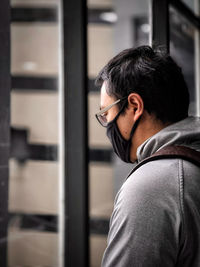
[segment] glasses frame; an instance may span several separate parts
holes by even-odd
[[[99,118],[99,116],[107,111],[115,105],[122,101],[123,99],[124,101],[127,97],[128,96],[122,98],[117,100],[108,106],[101,110],[97,113],[96,112],[95,116],[100,124],[104,127],[108,126],[107,125],[103,125],[103,124]]]

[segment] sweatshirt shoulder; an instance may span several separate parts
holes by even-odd
[[[168,198],[172,195],[178,202],[179,198],[179,189],[180,185],[179,172],[179,159],[161,159],[163,160],[158,160],[146,163],[139,168],[133,173],[129,177],[125,182],[120,190],[117,198],[121,198],[128,201],[138,201],[139,198],[143,201],[148,201],[155,198],[164,200],[162,199]]]
[[[136,183],[135,182],[137,181],[143,184],[144,182],[147,186],[153,184],[154,186],[158,186],[164,184],[162,183],[166,183],[177,182],[177,181],[179,174],[179,163],[180,159],[160,159],[158,160],[151,161],[145,164],[138,168],[135,172],[131,174],[127,181]]]

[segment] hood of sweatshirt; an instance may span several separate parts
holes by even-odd
[[[138,147],[137,152],[137,156],[138,162],[150,156],[159,150],[166,146],[171,145],[181,145],[189,147],[198,151],[200,151],[200,118],[198,117],[187,117],[187,118],[176,123],[170,125],[166,127],[148,139],[142,144]]]

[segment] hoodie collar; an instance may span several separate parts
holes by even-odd
[[[198,117],[187,117],[187,118],[176,123],[170,125],[166,127],[148,139],[142,144],[138,147],[137,152],[137,156],[138,162],[150,156],[159,150],[166,146],[171,145],[182,145],[187,146],[196,150],[200,151],[200,118]]]

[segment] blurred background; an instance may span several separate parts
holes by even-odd
[[[110,217],[115,196],[133,165],[121,162],[113,153],[104,128],[99,125],[94,114],[99,110],[100,96],[99,88],[94,85],[95,77],[108,60],[123,49],[143,45],[164,45],[177,62],[181,66],[190,90],[190,115],[200,115],[199,79],[200,45],[199,31],[200,27],[199,8],[199,0],[158,0],[90,0],[86,1],[78,0],[2,0],[0,11],[0,97],[0,242],[0,267],[44,267],[85,266],[96,267],[100,266],[103,253],[105,249]]]

